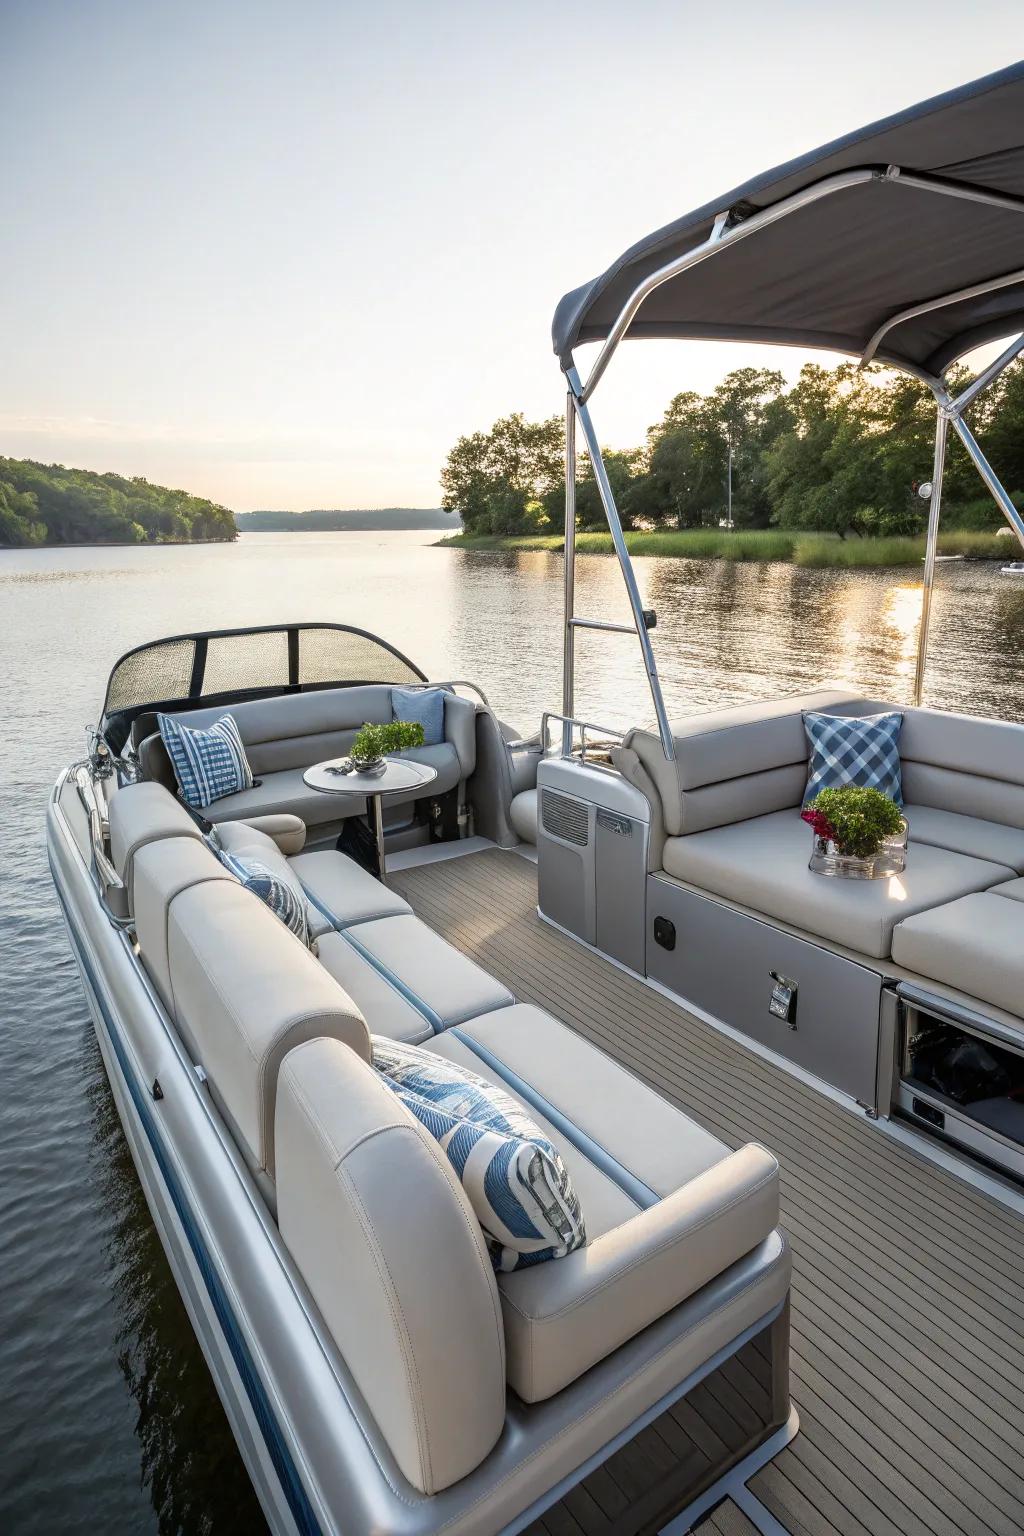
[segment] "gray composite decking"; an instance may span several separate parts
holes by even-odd
[[[802,1427],[798,1437],[750,1482],[750,1490],[793,1536],[991,1533],[1020,1536],[1024,1522],[1024,1221],[1005,1207],[724,1035],[537,918],[535,867],[515,854],[491,850],[398,872],[391,879],[422,919],[503,981],[522,1000],[541,1005],[612,1054],[731,1146],[757,1139],[778,1155],[782,1171],[782,1221],[793,1247],[792,1388]],[[698,1525],[701,1536],[750,1536],[750,1521],[728,1500]]]

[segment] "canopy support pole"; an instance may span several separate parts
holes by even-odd
[[[941,505],[941,497],[948,431],[948,419],[940,405],[937,410],[931,495],[929,509],[921,609],[913,700],[918,708],[922,702],[927,659],[932,597]]]
[[[576,422],[573,392],[569,388],[566,399],[565,446],[564,590],[563,681],[562,714],[562,756],[571,756],[574,697],[574,606],[576,527]]]
[[[574,598],[574,569],[575,523],[575,417],[583,436],[629,601],[657,720],[660,739],[666,760],[675,761],[675,749],[648,629],[653,626],[653,615],[644,609],[631,559],[626,544],[619,514],[589,410],[582,398],[582,388],[576,368],[569,368],[566,373],[568,385],[566,451],[565,620],[563,682],[563,713],[571,718],[573,711],[574,670],[572,661],[573,630],[583,622],[575,619],[572,609]],[[572,468],[572,490],[573,518],[571,530],[569,522],[570,483],[570,461]],[[607,628],[591,621],[584,627]]]
[[[929,508],[921,613],[913,701],[916,706],[921,706],[925,677],[940,516],[942,487],[949,423],[953,426],[984,483],[1024,548],[1024,520],[989,464],[972,432],[963,419],[964,413],[974,401],[1024,350],[1024,335],[1020,335],[955,399],[950,396],[941,380],[932,380],[931,385],[936,400],[937,412],[931,498]]]

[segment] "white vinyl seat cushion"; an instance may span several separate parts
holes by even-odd
[[[1008,865],[976,858],[917,841],[910,846],[905,873],[887,879],[864,881],[830,879],[808,871],[812,835],[796,808],[686,836],[666,839],[662,861],[666,873],[695,887],[871,957],[889,957],[894,926],[907,917],[1012,878],[1014,872]]]
[[[330,926],[340,928],[378,918],[412,913],[409,904],[396,892],[385,885],[348,856],[333,850],[303,852],[289,861],[291,871]]]
[[[497,1082],[518,1099],[556,1145],[577,1188],[588,1232],[587,1245],[564,1258],[498,1277],[505,1320],[509,1383],[524,1401],[535,1402],[551,1396],[750,1252],[772,1232],[778,1219],[778,1166],[771,1155],[753,1144],[733,1152],[591,1044],[536,1007],[522,1004],[462,1024],[429,1042],[427,1049]]]
[[[338,936],[339,944],[328,934],[322,942],[321,960],[354,997],[363,995],[358,977],[363,965],[386,982],[434,1033],[481,1014],[510,1005],[516,1000],[508,989],[410,913],[349,925]],[[376,1033],[389,1033],[388,1027],[378,1028],[379,1018],[375,1016],[372,1028]],[[346,946],[360,964],[351,960],[342,946]],[[400,1033],[392,1038],[411,1038]]]
[[[1020,1017],[1024,1011],[1024,880],[1019,880],[948,903],[905,920],[893,930],[892,957],[898,965]]]
[[[1024,831],[1014,827],[925,805],[907,803],[903,809],[908,822],[910,842],[927,844],[1009,867],[1019,874],[1024,874]]]
[[[351,998],[365,1017],[372,1022],[372,1033],[410,1043],[419,1043],[434,1037],[434,1027],[422,1011],[411,1002],[401,990],[364,959],[346,938],[344,932],[328,931],[318,939],[318,955],[320,962]]]
[[[535,845],[537,841],[537,791],[535,787],[521,792],[513,797],[509,809],[509,817],[512,827],[522,841]]]

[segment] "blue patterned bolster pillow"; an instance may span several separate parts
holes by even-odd
[[[464,1188],[481,1227],[495,1270],[504,1273],[563,1256],[586,1243],[586,1230],[577,1195],[556,1148],[510,1095],[477,1075],[416,1047],[375,1035],[371,1037],[374,1067],[388,1086],[442,1147]]]
[[[169,715],[157,714],[159,732],[170,758],[183,800],[189,807],[202,808],[223,797],[253,787],[254,781],[236,722],[230,714],[226,714],[205,730],[189,727]]]
[[[809,776],[802,804],[807,805],[823,788],[844,787],[873,788],[890,797],[900,807],[903,803],[899,740],[903,718],[899,711],[863,717],[849,717],[805,712],[803,719],[810,751]]]
[[[274,873],[256,859],[239,857],[211,844],[221,863],[246,888],[254,892],[305,946],[316,953],[317,943],[310,933],[308,906],[301,889]]]

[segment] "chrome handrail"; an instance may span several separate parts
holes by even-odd
[[[69,770],[88,821],[90,852],[90,873],[105,911],[110,921],[117,927],[131,926],[131,919],[127,911],[127,890],[106,852],[108,825],[105,804],[102,809],[97,796],[95,780],[87,763],[79,763]],[[118,896],[117,905],[125,907],[123,912],[115,911],[111,901],[111,894]]]
[[[608,740],[621,745],[625,735],[621,730],[553,711],[545,711],[542,715],[540,739],[544,757],[549,755],[547,743],[549,738],[548,722],[553,720],[562,724],[560,757],[567,758],[574,756],[571,747],[571,738],[573,727],[578,728],[580,735],[580,761],[587,762],[587,732],[600,732],[601,736],[594,746]]]

